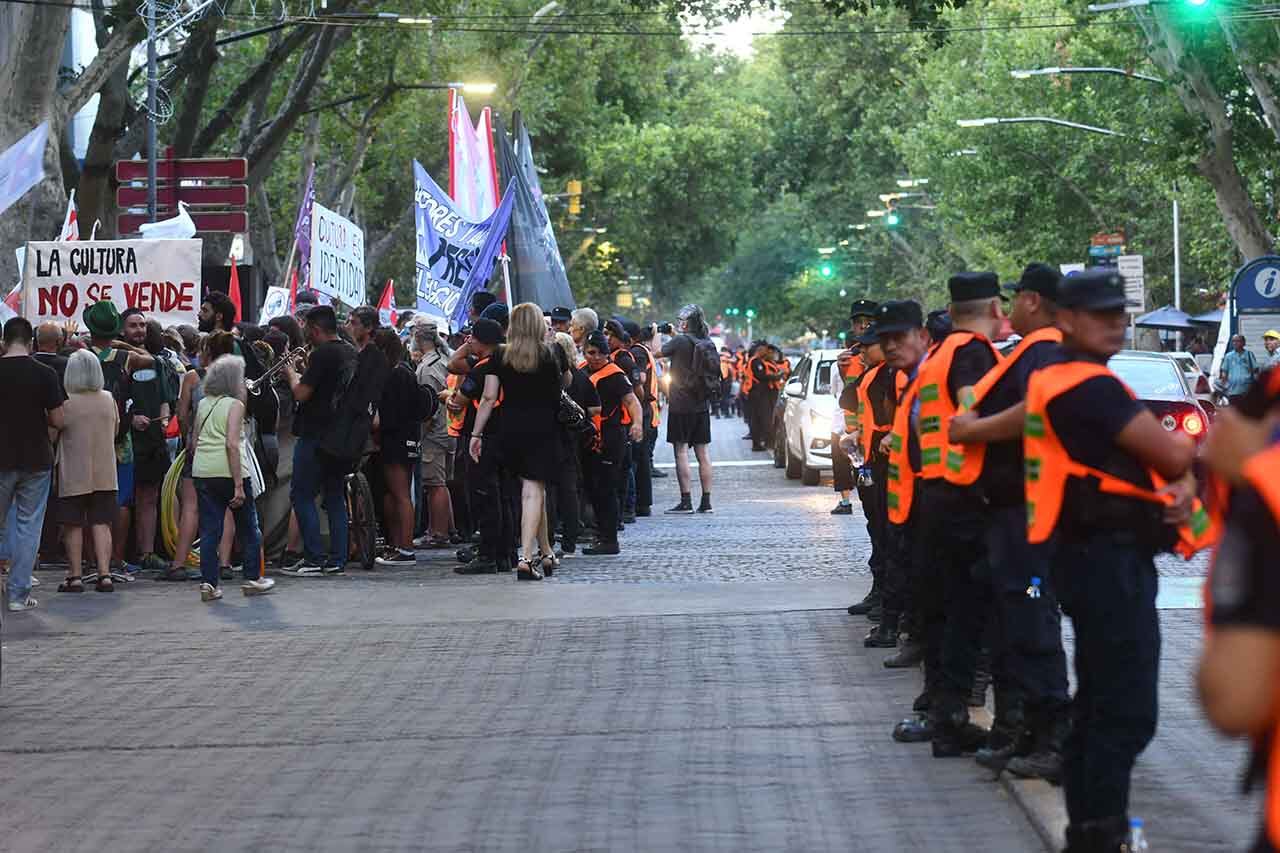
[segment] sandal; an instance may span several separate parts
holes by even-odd
[[[156,576],[156,580],[160,581],[175,582],[183,582],[189,578],[185,566],[175,566],[169,567]]]
[[[542,570],[545,577],[552,577],[556,571],[560,569],[562,564],[560,558],[554,554],[545,557],[540,551],[536,559],[540,561]]]
[[[523,581],[541,581],[543,577],[539,559],[532,560],[520,559],[517,565],[517,579]]]
[[[58,592],[75,593],[81,593],[85,590],[81,576],[67,576],[57,589]]]
[[[114,591],[114,586],[112,577],[109,575],[99,575],[96,581],[96,591],[102,593],[110,593]]]

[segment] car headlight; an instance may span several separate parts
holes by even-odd
[[[829,425],[831,421],[831,416],[816,409],[812,409],[809,414],[810,420],[814,428],[821,428],[827,425],[829,432]]]

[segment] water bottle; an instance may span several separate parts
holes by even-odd
[[[857,485],[861,487],[869,487],[874,485],[874,479],[870,465],[863,465],[858,470]]]
[[[1122,849],[1128,853],[1145,853],[1149,850],[1149,846],[1145,837],[1143,820],[1139,818],[1131,818],[1130,823],[1129,837]]]
[[[1031,599],[1039,599],[1041,596],[1041,578],[1037,576],[1032,576],[1030,585],[1026,590],[1027,597]]]

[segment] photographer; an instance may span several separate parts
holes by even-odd
[[[687,454],[688,445],[692,445],[698,460],[702,494],[698,512],[705,513],[712,512],[711,497],[712,469],[708,446],[711,440],[709,403],[719,388],[720,378],[719,355],[709,336],[703,312],[700,306],[689,304],[679,311],[679,332],[662,347],[662,356],[669,359],[671,380],[668,392],[669,410],[667,439],[673,446],[681,498],[677,505],[668,510],[667,514],[687,514],[695,512],[691,502],[690,470]],[[665,334],[672,334],[673,328],[669,323],[658,329]]]

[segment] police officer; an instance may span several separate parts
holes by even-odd
[[[1275,780],[1280,767],[1280,713],[1275,700],[1275,686],[1280,679],[1280,577],[1275,570],[1275,559],[1280,550],[1280,446],[1275,442],[1280,419],[1280,369],[1268,370],[1238,404],[1220,412],[1208,440],[1206,458],[1214,474],[1228,487],[1225,527],[1214,557],[1207,589],[1206,611],[1209,624],[1198,672],[1200,700],[1208,719],[1224,734],[1252,738],[1254,749],[1245,780],[1247,790],[1259,783],[1265,784],[1264,815],[1254,853],[1273,853],[1280,848],[1280,785]]]
[[[1068,815],[1067,851],[1119,851],[1127,835],[1130,775],[1134,762],[1156,731],[1159,644],[1154,553],[1206,530],[1193,510],[1194,482],[1189,473],[1195,446],[1187,436],[1167,431],[1105,364],[1123,346],[1127,323],[1123,279],[1113,270],[1104,268],[1064,278],[1058,291],[1058,324],[1064,335],[1064,361],[1033,372],[1028,385],[1024,434],[1025,478],[1029,543],[1050,548],[1052,574],[1063,609],[1073,621],[1078,688],[1072,704],[1074,726],[1064,745],[1062,777]],[[1175,536],[1168,524],[1189,521]]]
[[[609,349],[609,360],[620,368],[630,383],[634,392],[643,405],[644,382],[642,373],[631,350],[631,337],[620,319],[615,318],[606,322],[604,331]],[[631,524],[636,521],[637,501],[636,460],[640,454],[638,443],[628,439],[624,442],[619,499],[622,524]]]
[[[839,386],[833,385],[833,390],[838,401],[843,397],[848,405],[840,405],[832,419],[832,456],[834,488],[841,495],[837,505],[830,513],[834,515],[852,515],[850,496],[856,485],[857,472],[852,469],[849,455],[840,443],[840,437],[857,432],[859,425],[856,408],[856,389],[860,380],[870,369],[873,363],[867,363],[860,338],[872,324],[877,302],[863,299],[852,303],[850,313],[849,347],[837,356],[837,369],[841,380]]]
[[[978,484],[988,506],[987,548],[992,607],[991,640],[996,683],[994,720],[988,744],[975,755],[981,765],[998,771],[1007,765],[1015,775],[1060,781],[1062,741],[1066,734],[1067,678],[1058,605],[1046,563],[1037,564],[1027,542],[1022,443],[1026,388],[1031,372],[1060,359],[1061,333],[1054,324],[1060,275],[1046,264],[1030,264],[1015,284],[1005,286],[1014,292],[1009,322],[1022,339],[1009,356],[975,385],[972,409],[952,419],[949,453],[978,460],[976,465],[947,467],[946,480],[959,486]]]

